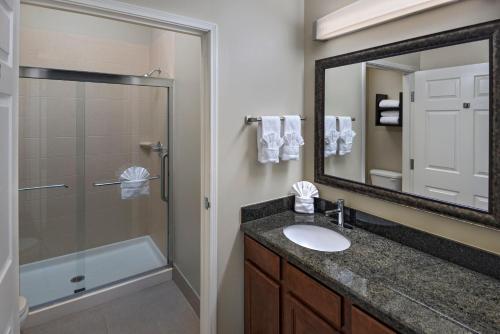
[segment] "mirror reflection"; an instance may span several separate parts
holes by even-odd
[[[359,63],[327,69],[325,75],[325,174],[389,189],[488,211],[489,105],[489,42],[484,40]]]

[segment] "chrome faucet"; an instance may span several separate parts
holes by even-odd
[[[336,203],[337,204],[337,208],[333,210],[329,210],[325,211],[325,216],[329,217],[333,217],[331,216],[336,213],[337,215],[337,222],[338,226],[343,227],[344,227],[344,200],[342,199],[338,199]]]

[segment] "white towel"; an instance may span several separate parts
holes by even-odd
[[[120,177],[121,185],[121,199],[130,199],[142,196],[146,196],[149,195],[149,180],[150,174],[146,168],[136,166],[132,166],[127,169],[122,173]]]
[[[382,113],[381,111],[381,116],[384,117],[399,117],[399,111],[383,111]]]
[[[258,160],[261,163],[279,163],[279,154],[280,148],[283,144],[283,140],[281,137],[281,122],[279,117],[275,116],[262,116],[262,120],[259,124],[257,131]]]
[[[381,100],[379,103],[379,107],[382,108],[399,108],[400,103],[399,100],[391,100],[387,99],[385,100]]]
[[[395,116],[387,116],[385,117],[381,117],[380,119],[380,123],[383,124],[399,124],[399,116],[393,117]]]
[[[325,143],[324,147],[325,153],[325,158],[336,155],[337,151],[337,143],[340,133],[337,129],[337,116],[325,116]]]
[[[351,117],[340,116],[339,119],[339,130],[340,134],[339,141],[339,155],[345,155],[350,153],[352,149],[353,138],[357,135],[352,129],[352,122]]]
[[[311,183],[307,181],[300,181],[293,184],[291,193],[295,195],[295,201],[294,208],[296,212],[301,213],[310,213],[308,214],[314,213],[314,197],[319,197],[319,193],[317,188]]]
[[[299,160],[299,150],[300,146],[304,145],[304,141],[301,132],[301,121],[300,116],[284,116],[283,133],[283,145],[280,152],[280,158],[283,160]]]

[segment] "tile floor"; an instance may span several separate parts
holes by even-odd
[[[115,300],[90,309],[23,330],[21,334],[199,334],[199,319],[187,301],[173,281],[167,282]]]

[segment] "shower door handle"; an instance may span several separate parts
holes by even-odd
[[[160,182],[161,183],[160,185],[161,199],[166,202],[168,202],[168,196],[167,198],[165,183],[166,173],[165,168],[166,170],[166,158],[168,157],[168,153],[163,153],[161,157],[161,161]]]

